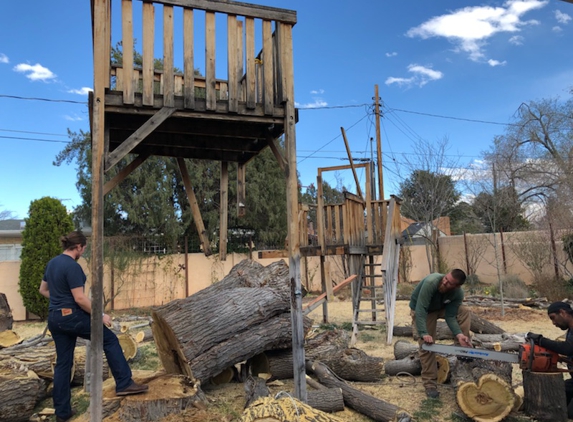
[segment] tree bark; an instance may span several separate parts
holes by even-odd
[[[470,330],[475,333],[484,334],[501,334],[505,332],[502,328],[476,315],[475,313],[471,312],[471,325]]]
[[[13,318],[5,293],[0,293],[0,332],[6,330],[12,330],[13,322]]]
[[[33,412],[37,400],[43,398],[46,387],[44,382],[36,375],[33,372],[1,370],[0,373],[0,420],[4,422],[21,422],[28,421]]]
[[[245,382],[244,387],[246,395],[246,403],[244,407],[245,409],[255,401],[262,397],[270,396],[270,390],[266,385],[266,381],[262,378],[255,376],[256,377],[249,376]]]
[[[394,356],[396,360],[400,360],[405,358],[411,355],[417,355],[419,350],[419,344],[403,340],[397,340],[394,345]]]
[[[539,421],[548,422],[563,422],[567,421],[567,407],[564,382],[562,373],[536,373],[528,371],[522,371],[523,377],[524,396],[523,407],[525,413]]]
[[[384,368],[385,374],[392,376],[396,375],[402,372],[410,374],[416,376],[421,374],[421,363],[418,354],[409,355],[399,360],[388,361],[384,363]]]
[[[343,381],[337,378],[335,374],[325,365],[320,362],[317,361],[313,362],[307,362],[307,370],[314,372],[321,384],[331,388],[341,388],[345,404],[350,407],[376,421],[410,421],[412,417],[404,410],[392,404],[355,389]]]
[[[321,411],[331,413],[342,411],[344,410],[344,402],[342,390],[339,388],[327,388],[319,390],[311,390],[307,392],[307,404],[312,407]]]
[[[232,269],[224,279],[183,300],[176,300],[154,309],[152,313],[153,322],[152,329],[158,352],[164,367],[168,373],[179,373],[203,381],[219,373],[226,368],[261,353],[266,350],[291,347],[290,287],[288,266],[282,261],[276,262],[266,267],[252,261],[244,260]],[[310,327],[310,320],[305,318],[305,327]]]

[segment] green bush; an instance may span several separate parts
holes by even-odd
[[[542,275],[534,282],[533,286],[539,297],[546,297],[550,301],[560,301],[571,296],[573,293],[573,287],[568,280],[558,279],[548,275]]]
[[[73,222],[64,205],[57,199],[49,197],[45,197],[31,202],[25,227],[22,233],[22,248],[19,278],[19,292],[22,297],[25,308],[30,312],[37,315],[44,321],[48,314],[48,300],[41,295],[38,290],[48,261],[62,252],[59,240],[61,236],[65,235],[74,229]]]

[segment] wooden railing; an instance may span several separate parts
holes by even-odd
[[[111,47],[98,50],[100,65],[95,68],[106,69],[105,87],[123,93],[122,104],[161,107],[172,107],[180,104],[184,109],[195,110],[222,111],[219,102],[225,101],[224,112],[275,115],[287,98],[292,81],[288,76],[292,63],[292,27],[296,22],[296,12],[288,10],[228,1],[210,0],[165,0],[143,1],[121,0],[95,0],[94,5],[94,28],[104,28],[109,32],[118,27],[111,20],[112,15],[122,17],[118,33],[102,34],[108,40],[121,40],[123,59],[115,67],[110,64]],[[135,27],[141,34],[141,66],[134,66],[134,49],[137,37],[134,32]],[[162,69],[157,69],[155,50],[162,50]],[[216,37],[216,30],[223,27],[227,37]],[[96,83],[105,79],[96,75]],[[196,52],[205,52],[201,58]],[[201,70],[197,76],[196,68]]]

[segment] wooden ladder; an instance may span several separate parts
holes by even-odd
[[[353,327],[350,347],[354,346],[357,340],[357,336],[360,326],[369,326],[384,325],[386,322],[383,313],[385,312],[384,303],[384,287],[382,283],[383,277],[382,273],[375,274],[376,267],[380,267],[381,263],[375,263],[374,256],[368,255],[368,263],[365,258],[361,268],[361,273],[357,281],[353,297]],[[363,303],[370,306],[361,309]]]

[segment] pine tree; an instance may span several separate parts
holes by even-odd
[[[41,295],[38,290],[48,261],[62,252],[59,241],[60,237],[72,231],[74,227],[71,217],[60,200],[49,197],[45,197],[31,202],[25,227],[22,233],[22,245],[21,262],[19,278],[19,292],[23,299],[23,303],[28,311],[37,315],[44,321],[48,314],[48,300]]]

